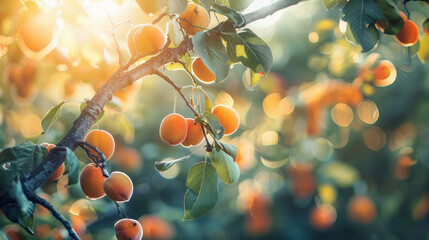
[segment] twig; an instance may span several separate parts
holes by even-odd
[[[151,24],[155,24],[159,22],[162,18],[168,15],[167,12],[163,11],[165,12],[163,12],[156,18],[151,22]]]
[[[68,232],[71,238],[76,240],[80,240],[80,238],[79,237],[70,224],[65,218],[61,216],[61,214],[57,212],[53,206],[46,200],[42,198],[35,194],[24,191],[28,199],[34,203],[36,203],[42,206],[51,212],[51,213],[56,219],[62,223]]]
[[[105,155],[96,147],[92,145],[85,141],[78,141],[80,147],[82,147],[86,152],[90,158],[91,159],[93,160],[96,165],[100,167],[101,170],[104,177],[108,178],[109,176],[109,175],[105,168],[105,162],[107,161]],[[95,154],[90,153],[90,150],[86,147],[88,147],[95,151],[99,156],[100,157],[93,155]],[[95,157],[96,158],[95,162],[94,159],[91,157]]]
[[[154,70],[154,74],[155,74],[161,77],[162,78],[174,88],[179,94],[185,102],[189,109],[193,112],[195,116],[199,116],[199,113],[194,109],[186,98],[183,94],[180,87],[177,86],[170,78],[159,71],[158,70]]]
[[[118,214],[118,216],[119,214],[121,218],[128,218],[127,214],[125,212],[116,201],[113,201],[115,204],[117,208]]]
[[[202,125],[204,124],[200,124],[204,135],[204,137],[206,141],[206,146],[207,144],[206,148],[207,152],[211,152],[212,151],[212,147],[210,143],[209,142],[205,129],[206,128]]]

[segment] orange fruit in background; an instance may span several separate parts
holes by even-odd
[[[113,157],[113,161],[121,168],[125,170],[131,171],[140,169],[141,163],[141,157],[139,152],[135,149],[134,148],[118,147],[115,152]]]
[[[210,22],[210,18],[209,14],[205,8],[201,6],[194,3],[190,3],[185,10],[185,11],[180,14],[179,19],[179,23],[183,30],[189,34],[194,35],[198,32],[203,31],[207,28]]]
[[[125,218],[116,222],[114,226],[115,232],[115,234],[118,240],[138,240],[142,239],[143,235],[143,230],[141,224],[137,221],[133,219]]]
[[[407,47],[414,46],[412,45],[416,44],[419,39],[419,29],[418,27],[413,21],[409,20],[404,20],[404,25],[402,29],[399,33],[395,34],[396,39],[402,46]]]
[[[194,122],[194,120],[190,118],[186,118],[187,126],[188,126],[187,135],[185,139],[182,143],[183,146],[186,147],[194,146],[198,145],[202,142],[204,138],[204,134],[200,123],[198,122]]]
[[[377,215],[377,211],[374,203],[369,197],[365,196],[353,196],[349,201],[347,208],[347,214],[350,219],[356,222],[367,224],[372,223],[375,219]]]
[[[105,178],[102,173],[102,171],[95,163],[91,163],[87,165],[83,168],[83,169],[80,176],[80,185],[83,192],[89,199],[93,200],[101,198],[105,196],[106,194],[102,186],[103,186]]]
[[[163,240],[172,239],[174,235],[174,230],[171,224],[170,223],[155,215],[146,215],[141,217],[140,217],[138,221],[139,221],[142,227],[144,234],[144,239],[154,239]]]
[[[135,52],[141,55],[148,55],[156,53],[164,47],[166,39],[162,30],[158,26],[150,24],[139,24],[130,29],[127,35],[127,41],[130,52],[132,55]]]
[[[62,163],[59,168],[55,171],[47,181],[50,182],[51,182],[58,180],[63,174],[65,169],[65,165],[66,164]]]
[[[51,42],[54,36],[54,32],[56,28],[56,21],[55,16],[40,12],[28,11],[23,15],[19,24],[18,31],[19,36],[22,40],[26,47],[32,51],[37,52],[41,51],[48,46]]]
[[[220,123],[224,129],[224,135],[230,135],[234,133],[239,127],[240,123],[240,119],[238,113],[231,107],[224,105],[217,105],[212,109],[212,113],[216,115]]]
[[[322,113],[321,112],[321,105],[316,102],[310,102],[306,107],[307,119],[306,126],[307,134],[310,136],[314,137],[319,136],[321,132],[321,128],[320,123]]]
[[[188,128],[186,119],[181,115],[176,113],[172,113],[172,114],[167,115],[162,121],[160,125],[160,136],[162,140],[173,146],[181,143],[185,140],[187,136],[187,132]]]
[[[104,130],[93,130],[89,132],[85,138],[85,141],[92,145],[93,146],[98,148],[104,155],[106,159],[106,161],[110,159],[112,156],[114,152],[115,148],[115,141],[112,135],[108,132]],[[90,152],[90,153],[100,157],[96,151],[89,147],[88,148]]]
[[[387,86],[392,84],[396,79],[397,74],[396,69],[392,62],[388,60],[382,60],[379,65],[372,70],[374,75],[374,85],[381,87]]]
[[[127,202],[129,201],[132,195],[133,191],[133,185],[132,181],[129,177],[129,176],[122,172],[116,171],[115,171],[111,173],[109,177],[104,180],[103,189],[107,196],[114,201],[119,202],[117,203]]]
[[[325,230],[332,226],[336,219],[336,209],[329,205],[322,205],[317,207],[317,206],[313,208],[310,214],[310,221],[311,225],[317,229],[321,230]]]
[[[199,57],[195,59],[192,64],[192,71],[195,76],[201,81],[205,83],[212,83],[216,80],[216,76],[209,70],[200,57]]]

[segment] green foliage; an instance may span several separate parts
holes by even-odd
[[[270,69],[272,64],[273,58],[271,51],[268,45],[259,37],[255,33],[249,29],[244,29],[237,33],[231,22],[225,22],[221,28],[221,35],[227,44],[227,52],[229,57],[232,62],[241,62],[245,66],[250,68],[254,72],[267,74]]]
[[[393,0],[374,0],[375,2],[380,8],[385,18],[381,18],[380,20],[384,25],[388,24],[384,31],[385,34],[395,34],[400,32],[404,24],[404,22],[401,16],[400,17],[400,12],[397,6]]]
[[[240,171],[237,164],[235,163],[233,158],[225,152],[221,150],[217,150],[215,147],[210,153],[209,151],[209,156],[213,165],[216,170],[217,174],[222,181],[228,184],[232,184],[236,182],[239,178],[240,174]],[[228,149],[232,149],[229,146]]]
[[[59,104],[51,108],[45,115],[41,122],[42,127],[43,131],[42,134],[46,133],[52,125],[59,117],[61,113],[61,110],[63,106],[66,102],[65,101],[61,101]]]
[[[344,16],[341,18],[348,23],[354,36],[358,42],[362,47],[363,52],[369,51],[375,47],[379,39],[379,33],[375,26],[375,22],[379,19],[383,19],[384,17],[382,12],[379,6],[372,0],[350,0],[345,6],[342,10]]]
[[[210,211],[216,205],[218,198],[218,180],[215,168],[213,167],[214,166],[206,161],[197,163],[189,170],[186,182],[187,190],[185,194],[184,201],[185,214],[183,220],[194,220],[204,215]]]
[[[64,162],[65,166],[65,170],[68,171],[68,175],[69,177],[68,182],[68,186],[74,185],[74,184],[78,183],[79,175],[79,165],[78,160],[75,154],[71,149],[67,148],[66,149],[66,158]]]
[[[229,19],[229,21],[233,23],[234,25],[239,26],[243,25],[245,21],[244,17],[240,14],[234,10],[228,7],[215,4],[212,9],[216,12],[225,16]]]
[[[210,112],[207,112],[207,111],[203,113],[204,118],[206,121],[203,120],[198,118],[195,120],[197,121],[204,125],[210,134],[216,139],[221,139],[223,135],[225,130],[224,129],[220,123],[216,115]]]
[[[198,32],[192,39],[194,50],[202,60],[209,70],[215,74],[216,78],[216,82],[220,82],[224,81],[228,74],[230,65],[228,60],[228,56],[225,48],[222,42],[222,38],[219,38],[218,32],[214,30],[203,32]]]
[[[343,0],[323,0],[323,5],[325,8],[325,9],[329,10],[334,8]]]
[[[158,171],[162,172],[167,170],[172,167],[175,163],[184,161],[190,158],[190,156],[185,156],[174,160],[158,162],[155,163],[155,167]]]

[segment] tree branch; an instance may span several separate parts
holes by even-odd
[[[94,96],[88,103],[79,116],[74,122],[72,126],[66,135],[48,154],[44,161],[29,174],[21,177],[21,181],[24,191],[32,192],[44,184],[53,173],[64,161],[66,157],[65,147],[74,151],[79,145],[79,141],[81,141],[92,124],[97,118],[105,106],[112,98],[113,94],[117,91],[126,87],[142,77],[156,73],[157,69],[169,63],[177,61],[178,57],[183,55],[193,49],[192,39],[187,38],[176,48],[168,48],[164,50],[159,54],[130,70],[120,68],[99,88]],[[261,19],[283,8],[296,4],[300,0],[278,0],[271,5],[250,13],[244,15],[245,21],[240,27],[244,27],[248,23]],[[13,198],[7,201],[8,196],[1,196],[1,204],[13,202]]]

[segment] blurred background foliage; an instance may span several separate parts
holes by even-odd
[[[179,98],[176,102],[173,89],[158,77],[148,76],[115,95],[116,106],[106,106],[106,115],[93,127],[107,130],[114,135],[117,145],[114,157],[108,164],[108,171],[119,170],[126,172],[133,180],[135,188],[131,202],[122,205],[129,216],[143,222],[144,238],[167,239],[239,239],[248,238],[285,239],[425,239],[429,237],[429,149],[429,97],[429,68],[414,55],[411,48],[402,47],[390,35],[383,35],[376,49],[366,54],[344,37],[346,27],[337,8],[327,12],[319,0],[303,2],[248,26],[269,43],[274,56],[272,71],[250,90],[247,86],[249,72],[239,65],[234,65],[226,81],[219,84],[203,85],[214,103],[234,106],[241,118],[241,128],[226,140],[239,148],[237,162],[241,170],[239,183],[232,185],[221,184],[219,200],[214,210],[196,221],[183,222],[183,201],[187,172],[194,163],[204,158],[204,146],[185,148],[180,146],[172,147],[162,141],[158,135],[160,121],[174,109],[186,117],[193,115]],[[144,14],[133,1],[66,0],[58,10],[54,0],[44,1],[46,9],[56,9],[55,17],[59,27],[49,53],[38,56],[22,47],[19,39],[14,38],[22,7],[21,1],[0,1],[0,85],[1,89],[0,120],[0,146],[4,148],[25,141],[56,143],[63,137],[79,114],[79,101],[92,96],[99,85],[106,80],[118,67],[108,12],[113,22],[149,23],[154,16]],[[66,175],[57,182],[44,184],[39,193],[70,219],[76,231],[85,239],[114,239],[113,225],[119,218],[115,206],[106,198],[94,201],[86,200],[79,186],[65,188]],[[62,239],[67,233],[46,210],[37,207],[36,239]],[[60,118],[45,135],[41,135],[40,121],[49,108],[66,99],[78,99],[65,105]],[[420,27],[429,14],[429,5],[411,1],[407,5],[412,20]],[[154,169],[154,162],[181,157],[193,153],[191,158],[161,174]],[[0,226],[14,239],[32,239],[1,215]],[[394,65],[384,82],[377,82],[373,70],[385,60]],[[191,84],[191,80],[185,71],[164,71],[180,86]],[[125,23],[115,29],[123,52],[127,55],[125,36],[131,25]],[[82,168],[89,161],[81,150],[76,150]],[[271,1],[255,1],[246,11],[254,10]],[[158,25],[166,32],[168,22],[164,18]],[[212,17],[212,25],[216,24],[216,18]]]

